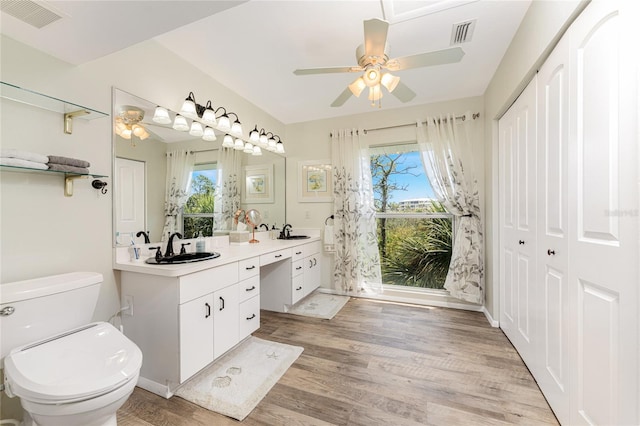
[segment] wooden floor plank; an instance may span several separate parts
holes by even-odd
[[[261,311],[261,327],[254,335],[260,338],[304,347],[304,352],[247,418],[242,423],[248,425],[308,425],[317,426],[340,425],[437,425],[470,424],[485,425],[515,424],[558,425],[556,420],[522,360],[501,331],[489,326],[483,314],[476,312],[381,302],[365,299],[351,299],[332,320],[327,320]],[[178,397],[166,399],[137,388],[118,413],[119,426],[233,425],[240,422],[209,411]]]

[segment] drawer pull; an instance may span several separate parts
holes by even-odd
[[[282,254],[279,254],[274,256],[275,258],[279,258],[283,256]]]
[[[250,288],[246,288],[245,291],[247,291],[247,292],[255,290],[256,288],[257,287],[253,286]]]
[[[256,267],[257,266],[253,265],[249,267],[244,268],[247,270],[252,270],[256,268]]]
[[[298,255],[302,254],[302,251],[299,251],[294,254]]]
[[[298,291],[302,289],[302,286],[299,287],[294,290]]]
[[[302,266],[299,266],[294,269],[298,270],[302,269]]]
[[[255,312],[254,315],[253,313],[250,317],[246,317],[246,320],[251,320],[255,318],[256,316]]]

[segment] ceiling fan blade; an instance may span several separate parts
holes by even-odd
[[[389,60],[385,66],[392,71],[396,71],[414,68],[439,65],[459,62],[465,54],[461,47],[455,47],[436,51],[401,57]]]
[[[417,94],[411,90],[408,86],[401,82],[399,82],[391,94],[398,98],[401,102],[405,103],[411,101]]]
[[[386,21],[375,18],[364,21],[364,48],[365,56],[374,56],[382,59],[384,56],[388,30],[389,25]]]
[[[360,67],[327,67],[323,68],[319,68],[297,69],[293,71],[294,75],[306,75],[321,74],[336,73],[357,72],[361,72],[363,69]]]
[[[347,87],[333,102],[330,107],[339,107],[343,105],[352,95],[352,94],[351,90]]]

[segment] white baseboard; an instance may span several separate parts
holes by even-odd
[[[499,321],[498,321],[494,319],[486,308],[486,306],[484,306],[482,307],[482,311],[485,315],[485,316],[492,327],[496,328],[499,327]]]
[[[148,391],[163,397],[167,399],[171,398],[173,396],[173,392],[171,392],[167,386],[161,384],[145,378],[139,375],[137,386]]]

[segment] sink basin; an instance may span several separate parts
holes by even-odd
[[[291,235],[283,238],[279,238],[279,239],[288,240],[309,239],[311,237],[304,235]]]
[[[180,254],[165,258],[163,258],[158,262],[155,257],[150,258],[145,260],[146,263],[151,264],[179,264],[196,262],[208,260],[216,258],[220,256],[220,253],[212,252],[196,252],[190,253]]]

